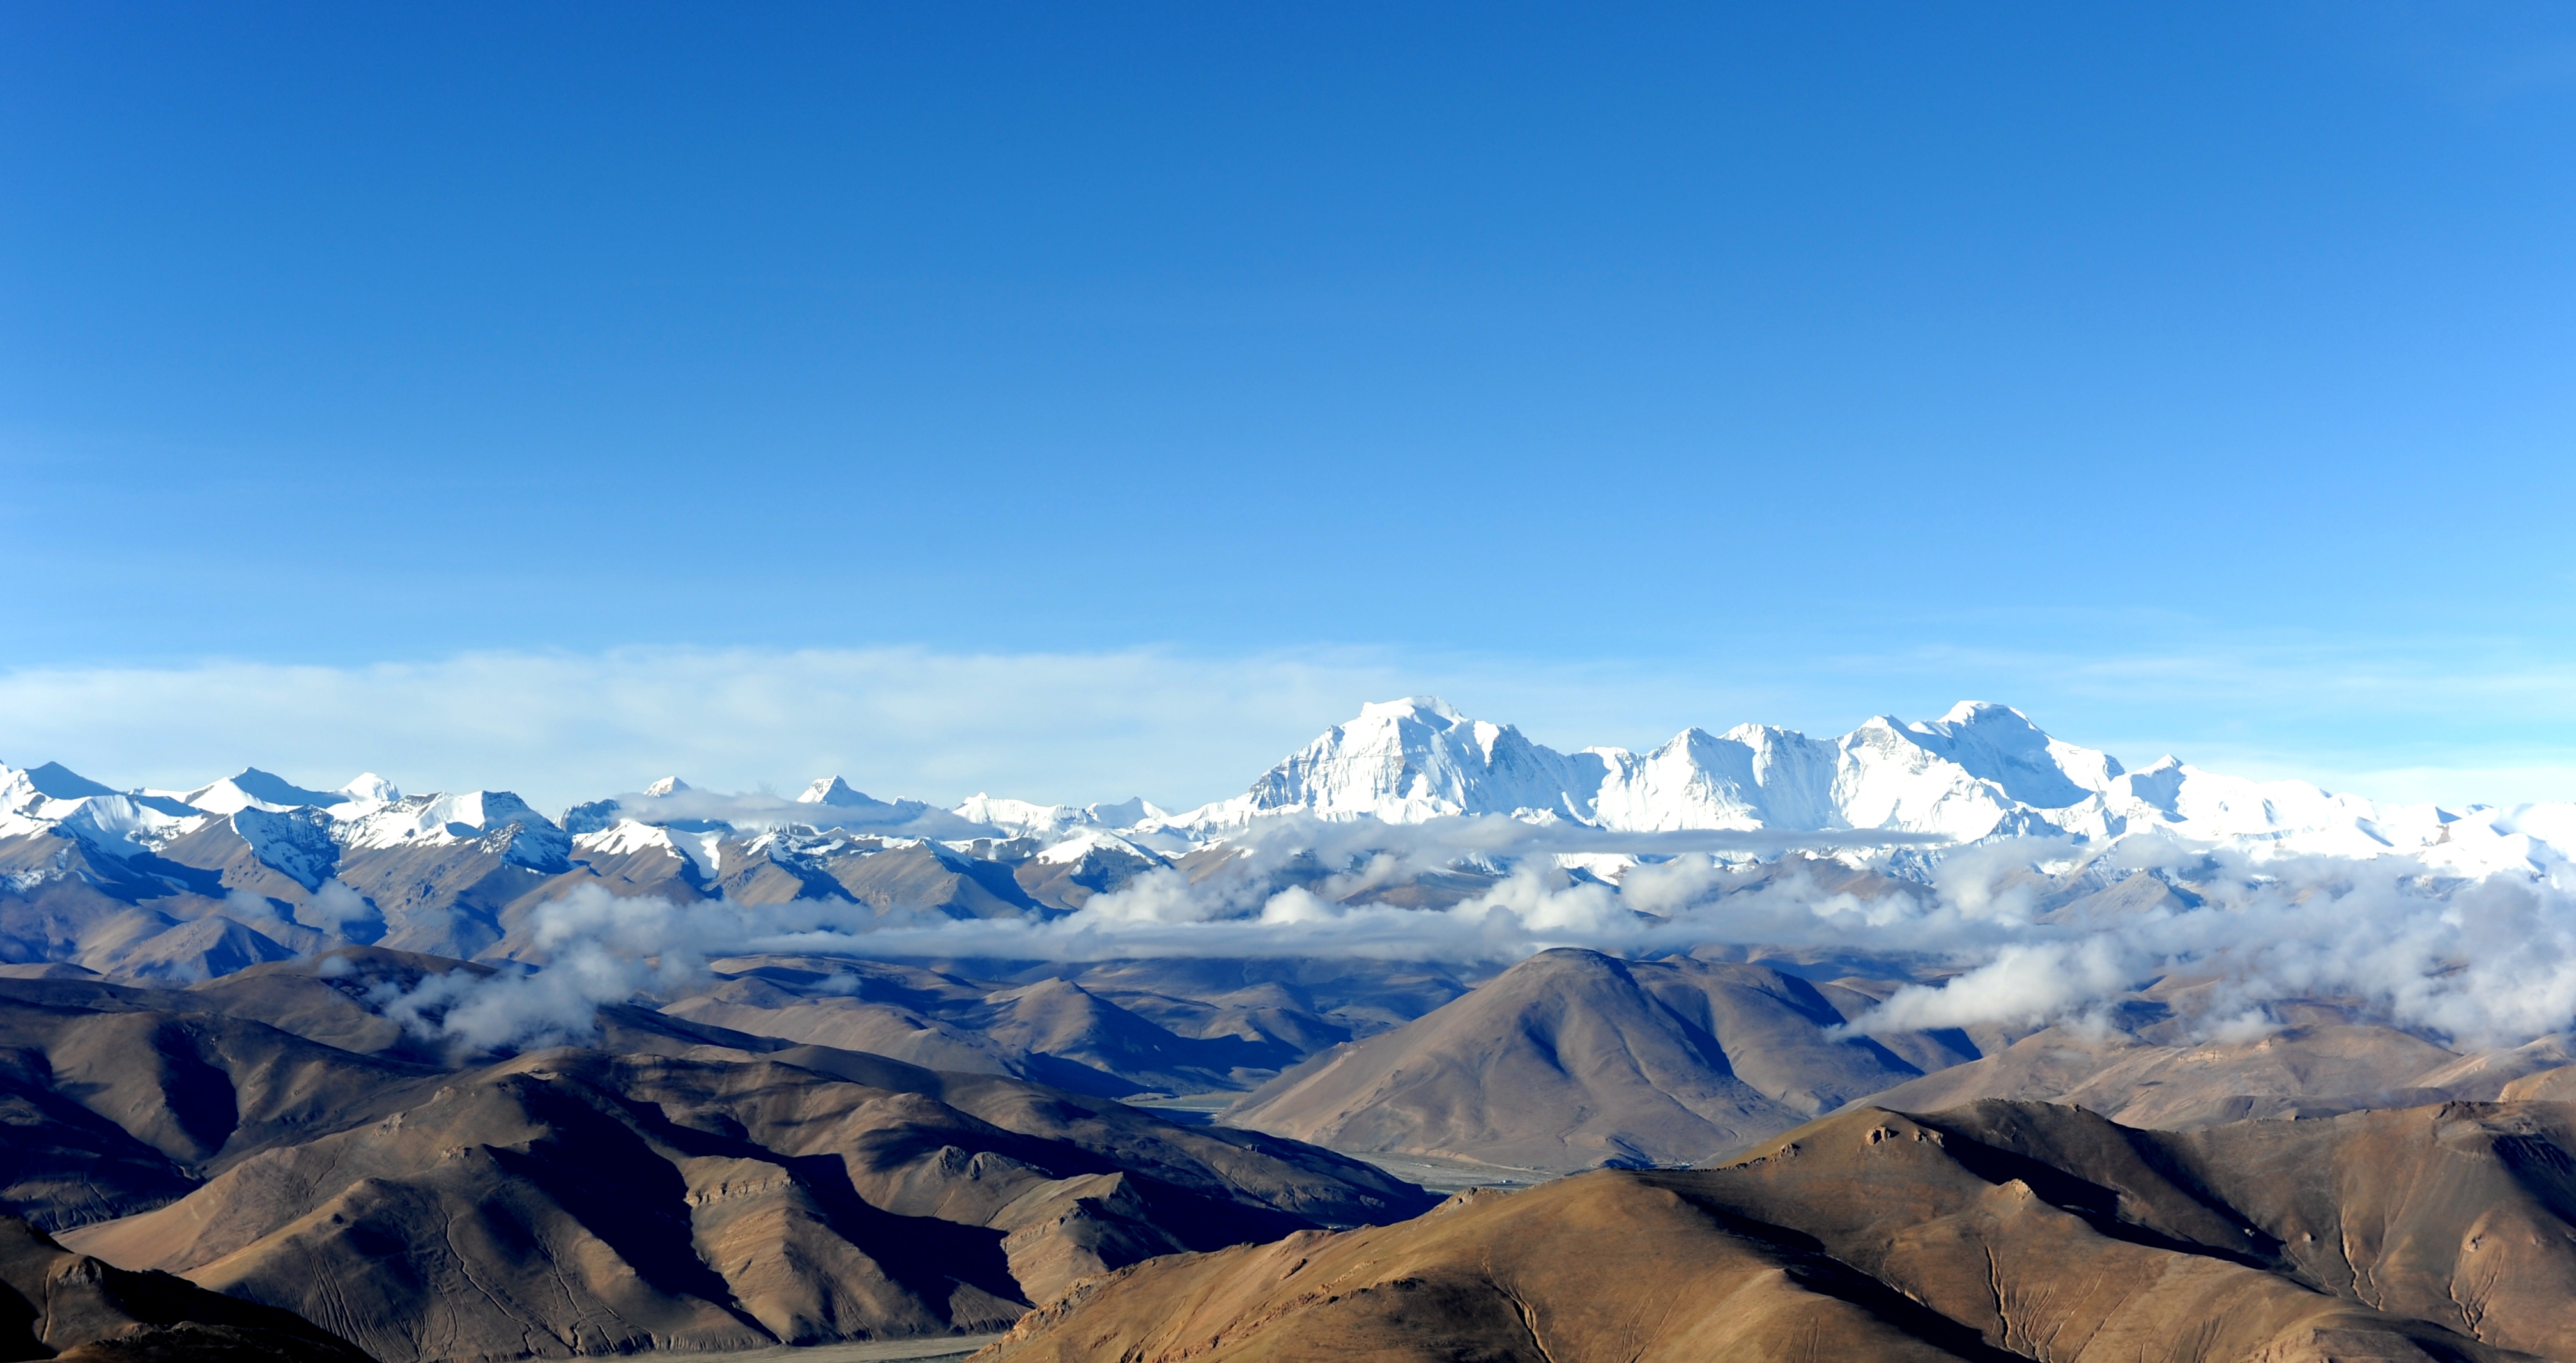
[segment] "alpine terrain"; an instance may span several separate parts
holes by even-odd
[[[826,775],[792,798],[702,791],[673,776],[545,812],[504,789],[410,793],[373,774],[323,789],[252,768],[191,788],[113,788],[54,762],[0,769],[0,1211],[0,1325],[21,1357],[439,1362],[903,1340],[991,1344],[990,1359],[1598,1358],[2576,1359],[2576,805],[2405,807],[2159,760],[2136,770],[1988,703],[1821,739],[1760,725],[1566,753],[1418,697],[1366,706],[1226,799],[1199,807],[880,798]]]

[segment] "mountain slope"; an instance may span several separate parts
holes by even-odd
[[[1409,1215],[1430,1203],[1421,1191],[1347,1157],[1253,1133],[1177,1126],[1148,1113],[1000,1076],[945,1074],[870,1055],[743,1035],[622,1004],[601,1008],[595,1044],[493,1059],[461,1058],[391,1023],[384,1001],[444,974],[456,995],[494,971],[376,948],[346,948],[317,962],[262,966],[192,989],[138,988],[84,978],[0,979],[0,1209],[40,1219],[76,1250],[130,1269],[161,1268],[241,1298],[324,1321],[382,1360],[511,1358],[643,1347],[752,1348],[776,1343],[996,1328],[1079,1277],[1154,1255]]]
[[[70,1233],[73,1246],[113,1261],[176,1271],[215,1289],[324,1320],[383,1360],[504,1358],[651,1347],[705,1349],[997,1328],[1079,1276],[1153,1255],[1271,1237],[1325,1220],[1387,1219],[1417,1209],[1419,1195],[1368,1168],[1287,1145],[1175,1128],[1110,1104],[1089,1107],[1007,1080],[946,1076],[866,1056],[799,1047],[759,1057],[707,1047],[690,1056],[620,1055],[564,1047],[457,1074],[378,1121],[254,1155],[168,1208]]]
[[[1766,966],[1687,960],[1629,962],[1579,949],[1558,949],[1533,956],[1485,985],[1404,1027],[1348,1046],[1260,1089],[1225,1114],[1223,1121],[1351,1151],[1433,1154],[1543,1170],[1694,1160],[1793,1126],[1835,1106],[1976,1055],[1973,1042],[1954,1034],[1890,1038],[1891,1043],[1827,1036],[1846,1016],[1818,985]],[[1843,1005],[1857,1011],[1868,999],[1852,994]]]
[[[1916,1118],[1868,1107],[1806,1125],[1723,1169],[1590,1173],[1514,1194],[1467,1194],[1408,1224],[1153,1261],[1102,1279],[1022,1321],[993,1353],[995,1363],[1338,1358],[1552,1360],[2158,1358],[2317,1363],[2347,1359],[2495,1360],[2567,1355],[2576,1342],[2576,1238],[2563,1170],[2576,1164],[2576,1109],[2554,1104],[2409,1110],[2312,1123],[2244,1123],[2185,1138],[2138,1132],[2068,1108],[1997,1103]]]
[[[68,1250],[22,1219],[0,1217],[0,1355],[15,1359],[52,1357],[79,1363],[329,1363],[368,1363],[365,1355],[344,1341],[286,1312],[228,1298],[163,1274],[129,1272]]]
[[[664,1004],[666,1014],[751,1033],[865,1051],[957,1071],[1009,1074],[1086,1093],[1117,1097],[1146,1092],[1187,1093],[1245,1089],[1306,1057],[1308,1050],[1262,1037],[1182,1035],[1065,980],[1050,978],[1014,986],[910,967],[847,959],[781,957],[727,961],[724,979]]]
[[[2553,1063],[2549,1048],[2536,1042],[2518,1062],[2512,1051],[2460,1054],[2394,1028],[2340,1020],[2329,1014],[2307,1024],[2282,1028],[2251,1040],[2224,1041],[2175,1037],[2176,1028],[2148,1028],[2143,1035],[2089,1026],[2051,1026],[1976,1061],[1911,1080],[1868,1097],[1868,1103],[1909,1109],[1946,1108],[1989,1099],[2044,1101],[2081,1107],[2133,1126],[2178,1130],[2263,1117],[2318,1116],[2369,1108],[2404,1107],[2450,1100],[2494,1101],[2512,1080]]]

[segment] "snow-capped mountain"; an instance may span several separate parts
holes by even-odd
[[[1638,855],[1618,850],[1617,834],[1717,830],[1913,835],[1932,844],[1883,869],[1920,872],[1946,846],[2026,834],[2091,845],[2148,833],[2264,855],[2411,856],[2460,876],[2553,872],[2576,846],[2576,804],[2456,810],[2381,804],[2296,781],[2254,782],[2163,759],[2133,772],[2108,754],[2055,739],[2007,706],[1965,702],[1934,721],[1875,718],[1831,740],[1764,725],[1687,730],[1647,753],[1603,746],[1563,753],[1429,697],[1371,704],[1261,775],[1243,795],[1178,814],[1144,803],[1050,805],[980,794],[949,808],[867,795],[839,776],[821,777],[794,798],[701,791],[675,776],[547,818],[514,794],[496,789],[408,795],[373,773],[323,791],[254,768],[186,790],[116,790],[56,764],[0,771],[0,958],[81,960],[132,973],[210,970],[203,916],[225,916],[269,946],[223,932],[227,962],[342,938],[461,956],[513,952],[526,909],[586,884],[665,897],[845,901],[881,914],[977,917],[1055,915],[1281,816],[1411,824],[1466,815],[1602,830],[1604,850],[1557,853],[1558,864],[1616,880]],[[9,900],[54,906],[12,920]],[[1878,857],[1858,835],[1850,858]]]
[[[529,829],[538,844],[560,843],[561,830],[514,794],[502,790],[408,796],[370,772],[331,792],[307,790],[254,768],[189,791],[142,790],[118,792],[50,763],[25,772],[0,765],[0,838],[61,829],[114,856],[149,852],[216,822],[241,823],[244,814],[315,813],[334,844],[355,849],[450,845],[486,839],[505,829]],[[520,858],[543,857],[529,849]]]
[[[849,828],[964,845],[977,839],[1024,840],[1040,847],[1114,834],[1121,844],[1171,855],[1277,814],[1408,823],[1464,815],[1491,815],[1636,833],[1683,830],[1888,831],[1966,842],[2006,835],[2062,835],[2090,841],[2154,829],[2204,842],[2340,855],[2417,851],[2471,870],[2530,861],[2569,839],[2576,806],[2451,810],[2381,804],[2296,781],[2252,782],[2165,759],[2133,772],[2109,754],[2056,739],[2008,706],[1965,701],[1935,721],[1877,717],[1832,740],[1752,723],[1717,733],[1693,727],[1647,753],[1602,746],[1564,753],[1534,742],[1509,725],[1468,718],[1435,697],[1373,703],[1261,775],[1242,796],[1174,815],[1143,801],[1057,806],[979,794],[949,809],[867,795],[837,775],[818,779],[794,798],[713,795],[666,776],[636,794],[575,805],[559,826],[505,791],[408,796],[370,772],[333,791],[311,790],[255,767],[193,789],[117,791],[54,763],[23,770],[0,767],[0,838],[60,827],[113,853],[153,848],[217,816],[314,808],[326,814],[333,842],[357,850],[485,841],[503,828],[523,830],[513,861],[551,865],[567,852],[570,838],[632,824],[699,834]]]
[[[956,806],[951,812],[966,821],[1015,836],[1036,838],[1042,841],[1077,838],[1090,831],[1130,828],[1147,821],[1168,817],[1165,811],[1138,797],[1119,803],[1094,803],[1086,806],[1042,805],[1016,799],[998,798],[979,793]]]
[[[2088,842],[2156,829],[2206,843],[2343,856],[2412,851],[2471,870],[2526,862],[2576,842],[2576,805],[2506,809],[2384,805],[2295,781],[2257,782],[2205,771],[2168,757],[2133,772],[2111,755],[2056,739],[2008,706],[1965,701],[1934,721],[1877,717],[1834,739],[1751,723],[1717,733],[1693,727],[1647,753],[1602,746],[1565,753],[1531,741],[1513,726],[1469,718],[1435,697],[1372,703],[1257,778],[1243,795],[1175,815],[1144,801],[1053,806],[980,793],[949,809],[867,795],[839,776],[821,777],[793,798],[714,795],[667,776],[634,794],[577,804],[558,826],[508,791],[407,795],[371,772],[331,791],[308,789],[255,767],[193,789],[117,791],[54,763],[22,770],[0,766],[0,838],[60,828],[117,855],[156,847],[213,819],[251,812],[321,811],[333,842],[352,851],[480,843],[510,829],[513,862],[552,866],[582,837],[630,824],[697,835],[846,830],[965,846],[979,840],[1047,846],[1112,838],[1122,847],[1172,856],[1274,815],[1409,823],[1479,814],[1636,833],[1687,830],[1890,831],[1962,843],[2009,835],[2067,836]],[[642,845],[631,830],[616,845]]]
[[[1465,717],[1435,697],[1372,704],[1269,770],[1242,796],[1140,825],[1210,839],[1279,813],[1409,823],[1463,814],[1564,821],[1613,831],[1734,830],[1900,832],[1960,843],[2011,835],[2065,836],[2092,842],[2148,831],[2262,851],[2369,856],[2404,850],[2465,874],[2551,865],[2576,846],[2576,804],[2450,811],[2427,805],[2384,805],[2295,781],[2259,782],[2199,770],[2168,756],[2135,773],[2110,755],[2053,738],[2009,706],[1965,701],[1937,720],[1909,722],[1883,715],[1829,741],[1770,726],[1743,725],[1720,734],[1690,728],[1647,754],[1602,746],[1565,754],[1533,742],[1512,727]]]
[[[1836,740],[1818,741],[1785,729],[1747,724],[1718,735],[1691,728],[1648,754],[1601,746],[1566,754],[1532,742],[1513,727],[1467,718],[1435,697],[1366,705],[1357,719],[1332,729],[1258,779],[1245,795],[1179,817],[1174,824],[1217,829],[1288,811],[1332,819],[1371,818],[1404,823],[1469,814],[1564,820],[1620,831],[1700,829],[1892,830],[1969,840],[2039,827],[2029,811],[2076,806],[2103,795],[2122,770],[2115,758],[2053,739],[2005,706],[1962,704],[1940,720],[1913,724],[1881,717]]]

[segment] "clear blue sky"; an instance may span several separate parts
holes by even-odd
[[[2525,799],[2576,768],[2576,11],[2544,5],[1105,6],[19,5],[0,20],[0,670],[196,669],[216,660],[329,669],[648,648],[761,660],[780,650],[912,647],[939,658],[1163,654],[1213,669],[1352,659],[1367,685],[1419,682],[1559,743],[1651,741],[1685,722],[1785,721],[1828,731],[1977,694],[2018,704],[2076,740],[2458,795],[2385,772],[2471,767]],[[0,760],[37,761],[67,732],[0,717]],[[1372,698],[1324,687],[1273,727],[1298,733]],[[1120,772],[1030,771],[1030,783],[1125,794]]]

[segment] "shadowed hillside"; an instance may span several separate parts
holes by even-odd
[[[1539,1169],[1688,1162],[1775,1133],[1850,1101],[1976,1056],[1976,1044],[1959,1032],[1844,1039],[1828,1033],[1875,1000],[1843,986],[1815,983],[1768,966],[1684,959],[1631,962],[1576,948],[1541,952],[1433,1014],[1320,1059],[1254,1093],[1226,1114],[1225,1122],[1352,1151],[1446,1155]]]
[[[291,1313],[213,1293],[167,1274],[124,1270],[67,1249],[20,1218],[0,1218],[0,1356],[15,1359],[52,1357],[86,1363],[367,1363],[367,1355]]]
[[[2495,1360],[2576,1354],[2576,1108],[2558,1104],[2448,1105],[2308,1122],[2249,1122],[2193,1133],[2139,1132],[2069,1107],[1993,1102],[1918,1118],[1867,1107],[1813,1122],[1724,1167],[1695,1171],[1596,1171],[1520,1193],[1466,1193],[1415,1222],[1145,1263],[1093,1283],[1020,1322],[987,1363],[1345,1358],[1530,1360],[1867,1359]]]
[[[1349,1158],[1255,1133],[1179,1126],[1127,1106],[998,1075],[943,1073],[868,1054],[731,1032],[625,1004],[602,1008],[586,1044],[475,1058],[392,1023],[370,1003],[437,978],[492,979],[464,963],[358,948],[319,963],[244,972],[196,990],[127,987],[88,979],[0,980],[0,1084],[11,1135],[0,1153],[10,1207],[55,1229],[71,1249],[126,1270],[164,1270],[236,1299],[320,1322],[386,1363],[550,1356],[656,1348],[724,1349],[997,1329],[1081,1277],[1157,1255],[1272,1239],[1305,1228],[1402,1219],[1432,1202],[1419,1190]]]

